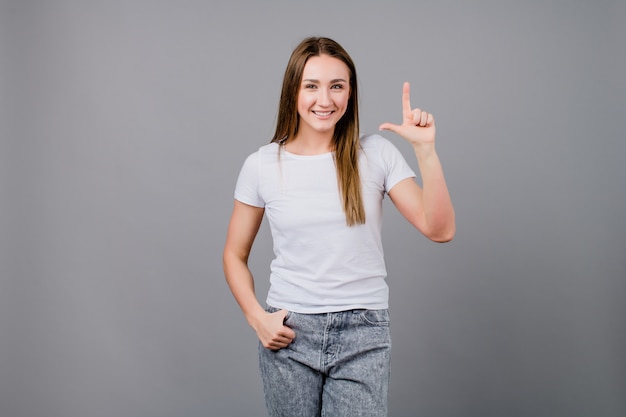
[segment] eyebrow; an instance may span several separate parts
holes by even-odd
[[[341,82],[347,83],[348,82],[344,79],[334,79],[330,81],[330,83],[334,83]],[[303,82],[307,82],[318,83],[319,85],[320,81],[319,80],[313,79],[304,79]]]

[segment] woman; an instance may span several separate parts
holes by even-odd
[[[432,114],[410,107],[408,82],[403,87],[403,122],[399,125],[384,123],[379,128],[399,134],[412,145],[420,168],[422,188],[415,182],[415,175],[394,145],[379,135],[359,136],[357,77],[352,59],[340,45],[328,38],[306,38],[293,51],[284,76],[275,135],[270,143],[248,157],[238,177],[234,205],[223,256],[225,276],[235,298],[259,340],[259,358],[267,406],[271,416],[387,416],[387,395],[391,339],[389,333],[388,292],[381,240],[382,200],[386,192],[403,216],[429,239],[439,242],[451,241],[455,232],[454,212],[435,147],[435,124]],[[270,285],[265,308],[256,299],[252,274],[247,265],[248,256],[264,215],[267,215],[274,243],[275,258],[271,265]]]

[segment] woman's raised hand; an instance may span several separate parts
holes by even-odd
[[[379,130],[387,130],[396,133],[415,146],[430,145],[434,145],[435,137],[435,123],[433,115],[418,108],[412,110],[410,102],[410,84],[406,81],[403,86],[402,102],[403,112],[403,117],[402,124],[398,125],[390,123],[384,123],[379,126]]]

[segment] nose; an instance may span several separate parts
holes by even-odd
[[[320,89],[320,93],[317,100],[318,104],[318,105],[326,107],[331,105],[332,103],[330,92],[328,89]]]

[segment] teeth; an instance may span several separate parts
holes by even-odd
[[[333,112],[329,111],[325,112],[321,112],[317,111],[318,112],[313,112],[316,114],[320,116],[327,116],[331,114]]]

